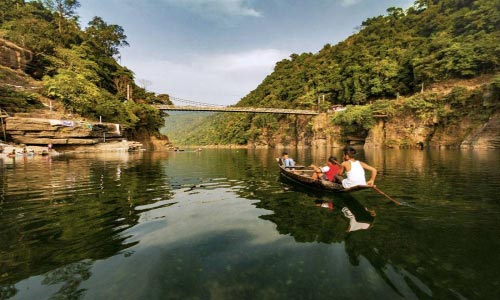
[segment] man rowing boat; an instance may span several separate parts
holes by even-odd
[[[344,172],[347,177],[341,181],[344,188],[349,188],[360,185],[364,185],[373,186],[377,174],[377,170],[373,167],[365,163],[355,159],[356,151],[355,149],[349,146],[346,146],[343,151],[344,157],[343,155],[344,162],[340,166],[339,174],[343,174]],[[371,175],[370,179],[366,182],[365,173],[365,169],[370,171]]]

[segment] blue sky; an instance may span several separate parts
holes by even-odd
[[[109,24],[117,24],[123,27],[130,47],[121,48],[121,63],[135,72],[137,83],[156,93],[167,93],[175,97],[217,104],[234,104],[256,87],[273,69],[276,62],[289,57],[291,53],[317,52],[327,43],[334,45],[351,35],[365,18],[384,14],[387,8],[393,6],[407,8],[415,1],[405,0],[313,0],[309,1],[289,0],[80,0],[81,6],[78,12],[83,28],[93,16],[100,16]]]

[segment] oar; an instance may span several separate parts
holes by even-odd
[[[373,189],[378,193],[384,196],[390,200],[398,205],[400,205],[402,204],[398,201],[392,198],[379,189],[374,185],[371,185],[373,186],[369,186]]]

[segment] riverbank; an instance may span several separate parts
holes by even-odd
[[[290,148],[299,149],[309,149],[314,147],[315,146],[305,145],[294,146],[282,145],[278,145],[275,147],[271,147],[267,145],[259,145],[253,144],[241,145],[232,144],[228,145],[189,145],[179,146],[179,148],[192,149],[199,149],[197,148],[206,149],[292,149]]]
[[[73,114],[68,115],[63,113],[46,110],[37,110],[30,113],[18,113],[3,119],[4,125],[3,129],[10,146],[5,149],[4,153],[18,152],[22,154],[24,147],[36,154],[41,154],[48,151],[47,146],[52,144],[52,149],[62,153],[84,153],[95,152],[138,151],[146,149],[156,150],[169,147],[170,143],[167,137],[151,135],[147,130],[133,130],[120,124],[93,121]]]
[[[88,146],[78,146],[69,148],[67,147],[60,149],[54,147],[50,149],[46,146],[38,146],[19,144],[2,144],[2,152],[0,153],[0,157],[37,156],[56,156],[64,154],[83,153],[93,153],[116,152],[136,152],[145,150],[143,143],[132,141],[123,140],[119,142],[117,141],[104,143]]]

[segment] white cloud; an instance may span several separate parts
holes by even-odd
[[[158,93],[167,93],[172,96],[202,102],[227,105],[234,104],[256,87],[264,78],[272,72],[276,62],[288,57],[292,52],[273,49],[256,49],[250,51],[235,53],[215,55],[196,55],[186,62],[179,62],[168,60],[141,61],[137,60],[127,62],[127,66],[135,72],[137,79],[145,79],[153,83],[147,89]]]
[[[272,68],[275,64],[278,61],[289,56],[291,52],[272,49],[255,49],[250,51],[230,54],[217,55],[206,57],[199,56],[197,63],[203,68],[207,70],[224,73],[233,72],[237,73],[242,72],[248,72],[254,70],[259,70]]]
[[[200,16],[209,18],[241,16],[248,17],[260,17],[261,13],[248,5],[246,0],[162,0],[172,5],[178,6],[200,15]]]
[[[354,5],[362,1],[363,0],[342,0],[341,3],[341,5],[345,7]]]

